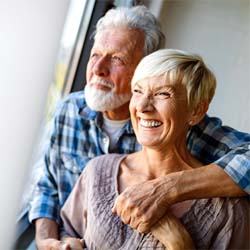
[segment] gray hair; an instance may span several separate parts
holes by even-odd
[[[155,52],[143,58],[138,65],[134,73],[131,83],[132,87],[138,82],[146,78],[161,76],[165,76],[165,81],[172,84],[181,83],[186,87],[187,93],[188,104],[191,109],[195,107],[202,101],[206,101],[210,103],[214,95],[216,87],[216,79],[213,73],[208,68],[205,64],[203,60],[199,55],[179,50],[169,49],[163,49]]]
[[[144,55],[147,55],[161,48],[165,45],[165,36],[161,30],[160,24],[156,18],[146,7],[141,5],[142,6],[137,6],[129,8],[127,7],[117,7],[119,8],[109,10],[103,17],[99,19],[96,28],[95,36],[100,33],[104,30],[111,27],[119,27],[124,26],[129,28],[133,28],[141,30],[144,34],[145,39],[144,46]]]

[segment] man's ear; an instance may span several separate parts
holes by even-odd
[[[195,107],[193,109],[191,113],[190,118],[189,124],[192,126],[197,124],[202,120],[206,113],[208,109],[209,105],[207,101],[203,101],[201,102]]]

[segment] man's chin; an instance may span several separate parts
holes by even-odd
[[[110,91],[96,90],[98,89],[89,88],[85,88],[85,96],[87,105],[93,110],[102,112],[116,109],[120,107],[126,103],[130,101],[131,94],[117,95]]]
[[[86,102],[89,108],[95,111],[103,112],[108,111],[110,111],[118,108],[124,104],[119,105],[121,104],[116,105],[112,104],[103,103],[98,100],[96,103],[90,102],[89,103],[86,99]],[[99,104],[96,104],[97,103]]]
[[[107,108],[102,106],[102,107],[94,105],[91,105],[87,103],[88,107],[92,110],[99,112],[104,112],[108,110]]]
[[[128,101],[126,97],[124,98],[109,98],[105,99],[95,98],[86,98],[86,102],[88,106],[89,107],[93,110],[102,112],[107,111],[115,110],[116,109],[120,107],[129,102],[129,98]]]

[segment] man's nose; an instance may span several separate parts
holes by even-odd
[[[105,77],[108,76],[109,72],[109,65],[107,59],[104,57],[100,57],[95,63],[93,70],[96,75]]]
[[[136,105],[136,107],[137,111],[141,112],[141,113],[153,111],[154,109],[154,105],[153,105],[154,100],[153,100],[152,96],[144,95],[146,96],[142,96],[138,101]]]

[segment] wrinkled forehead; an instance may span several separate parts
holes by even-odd
[[[154,72],[148,72],[141,70],[140,72],[136,72],[136,74],[132,81],[132,87],[137,84],[141,84],[139,85],[146,84],[153,84],[156,86],[170,86],[174,88],[174,86],[178,85],[183,83],[183,74],[177,70],[172,68],[166,71]]]
[[[141,79],[134,83],[133,82],[132,88],[134,88],[139,87],[139,88],[152,90],[164,88],[170,88],[174,89],[179,88],[179,87],[177,82],[169,81],[168,78],[167,79],[165,75],[158,75],[160,76],[146,77]]]
[[[140,30],[135,28],[131,28],[124,26],[120,26],[122,27],[110,27],[100,31],[95,35],[95,40],[94,44],[99,43],[106,41],[111,41],[115,43],[120,43],[125,45],[129,43],[133,45],[134,46],[138,44],[143,44],[144,46],[144,33]]]
[[[116,28],[106,29],[98,33],[95,40],[92,50],[97,50],[104,53],[111,54],[117,53],[126,56],[124,57],[129,57],[129,61],[133,61],[137,64],[144,54],[144,35],[138,30],[125,27],[120,28]]]

